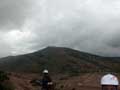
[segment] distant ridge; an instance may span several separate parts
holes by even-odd
[[[3,58],[0,59],[0,70],[10,71],[15,72],[33,72],[38,73],[42,71],[43,69],[47,68],[50,72],[55,74],[58,73],[65,74],[63,73],[70,74],[76,74],[86,72],[104,72],[108,71],[113,72],[120,72],[120,67],[119,69],[120,63],[120,58],[118,57],[113,57],[115,58],[109,57],[104,57],[91,54],[83,52],[82,52],[68,48],[62,47],[48,47],[46,48],[33,53],[22,55],[15,56],[11,56]]]

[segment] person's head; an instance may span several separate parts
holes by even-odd
[[[119,82],[117,77],[111,74],[106,74],[108,75],[104,75],[101,79],[101,82],[102,90],[117,90],[118,84],[119,86]]]
[[[46,68],[44,71],[43,69],[43,74],[47,75],[48,74],[48,70]]]

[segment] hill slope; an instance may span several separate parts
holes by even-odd
[[[49,69],[50,72],[55,73],[69,73],[76,74],[80,72],[87,72],[110,71],[118,72],[120,71],[119,67],[120,63],[119,58],[102,57],[100,56],[90,54],[67,48],[57,47],[48,47],[44,49],[33,53],[22,55],[16,56],[12,56],[0,59],[0,69],[3,70],[7,71],[22,72],[40,72],[44,69],[46,68]]]

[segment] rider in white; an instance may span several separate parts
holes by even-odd
[[[53,84],[52,80],[48,73],[48,70],[45,69],[43,72],[42,85],[42,86],[41,90],[51,90],[51,88]]]

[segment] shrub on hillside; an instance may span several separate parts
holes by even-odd
[[[13,85],[11,85],[13,84],[8,81],[9,79],[8,75],[6,75],[8,74],[2,71],[0,71],[0,90],[14,90],[15,89]]]

